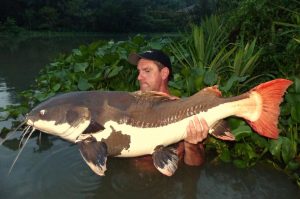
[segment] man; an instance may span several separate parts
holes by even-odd
[[[172,70],[171,63],[169,58],[166,54],[159,50],[150,50],[143,53],[138,54],[134,53],[129,55],[128,60],[131,64],[136,65],[138,70],[139,74],[137,78],[139,82],[141,91],[155,91],[162,92],[169,95],[168,82],[172,76]],[[190,121],[189,125],[186,127],[187,135],[186,139],[180,143],[177,150],[180,156],[182,156],[184,151],[184,161],[187,165],[196,166],[203,165],[205,157],[203,144],[201,142],[207,137],[208,131],[208,127],[206,122],[202,117],[200,120],[195,116],[193,121]]]

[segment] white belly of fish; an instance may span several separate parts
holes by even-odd
[[[160,145],[167,146],[178,142],[186,138],[186,129],[190,121],[193,120],[195,115],[193,115],[177,122],[169,124],[164,126],[153,128],[142,128],[136,127],[126,124],[118,124],[117,122],[111,121],[106,122],[104,126],[105,130],[92,135],[99,141],[108,138],[112,132],[112,128],[116,131],[124,135],[130,135],[130,147],[121,151],[121,154],[117,157],[133,157],[145,155],[153,153],[155,148]],[[221,119],[225,118],[231,115],[236,111],[232,108],[233,102],[229,103],[223,104],[210,109],[206,112],[201,112],[195,116],[204,118],[209,127],[213,125],[217,121]]]
[[[106,122],[105,126],[105,130],[93,135],[98,141],[108,138],[112,132],[112,128],[119,133],[130,136],[130,147],[121,151],[121,154],[117,157],[134,157],[153,153],[155,148],[159,145],[163,145],[166,146],[177,142],[185,138],[185,130],[184,126],[187,126],[188,122],[188,118],[179,122],[160,127],[152,128],[144,128],[134,127],[130,125],[124,124],[118,124],[117,122],[111,121]]]

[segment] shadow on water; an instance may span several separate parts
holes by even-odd
[[[173,199],[180,198],[188,199],[199,198],[205,199],[226,198],[244,198],[248,199],[256,198],[263,199],[271,198],[275,199],[284,198],[295,199],[300,197],[300,190],[283,174],[265,165],[261,164],[249,169],[237,169],[233,165],[223,163],[215,164],[207,162],[203,168],[191,167],[185,165],[181,165],[173,177],[168,177],[164,176],[157,171],[151,172],[143,172],[139,169],[133,167],[131,159],[111,158],[108,159],[108,169],[105,176],[101,177],[94,174],[85,163],[81,157],[77,146],[52,136],[48,136],[53,145],[50,149],[38,153],[34,152],[37,147],[36,138],[31,139],[17,163],[11,174],[7,177],[7,172],[13,157],[18,153],[0,145],[0,160],[1,158],[0,173],[2,179],[0,183],[1,198],[41,198],[45,199],[56,198],[109,198],[113,199],[122,198],[126,199],[141,198]]]
[[[102,39],[113,39],[116,41],[122,39],[127,39],[128,35],[114,35],[116,36],[108,35],[106,36],[102,35],[78,36],[74,35],[69,37],[40,37],[27,39],[25,40],[15,41],[11,38],[12,41],[8,42],[0,38],[0,77],[4,78],[8,88],[14,88],[19,91],[22,90],[27,89],[30,84],[34,83],[34,79],[38,74],[41,68],[42,68],[50,62],[54,60],[59,54],[70,53],[72,49],[77,48],[81,45],[90,43],[97,40]]]
[[[109,158],[108,163],[108,170],[105,177],[99,177],[92,172],[81,157],[77,146],[52,136],[42,136],[41,143],[37,134],[31,138],[15,165],[11,174],[7,175],[9,169],[19,150],[17,150],[20,138],[20,132],[15,134],[6,144],[0,146],[0,198],[75,198],[150,198],[164,199],[171,198],[185,198],[189,199],[198,198],[206,199],[223,198],[262,198],[287,198],[292,199],[300,198],[300,189],[282,173],[262,164],[257,165],[253,168],[247,169],[237,169],[233,165],[221,163],[217,164],[207,162],[203,168],[181,165],[173,177],[165,177],[155,170],[154,172],[145,172],[133,166],[131,159]],[[14,92],[26,89],[32,84],[40,69],[47,64],[61,52],[70,52],[72,48],[76,48],[81,44],[89,42],[95,38],[86,38],[85,42],[73,38],[37,39],[20,42],[18,46],[10,50],[0,47],[0,107],[17,102]],[[1,122],[1,127],[8,124]]]

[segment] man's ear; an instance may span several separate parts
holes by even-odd
[[[168,79],[168,77],[170,73],[169,69],[166,67],[165,67],[161,69],[161,75],[163,80]]]

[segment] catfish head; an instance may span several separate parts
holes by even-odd
[[[64,100],[55,98],[44,102],[33,109],[26,117],[26,123],[34,128],[46,133],[57,136],[72,142],[75,142],[78,136],[82,134],[89,125],[91,121],[91,114],[88,108],[81,105],[75,104],[66,99]]]

